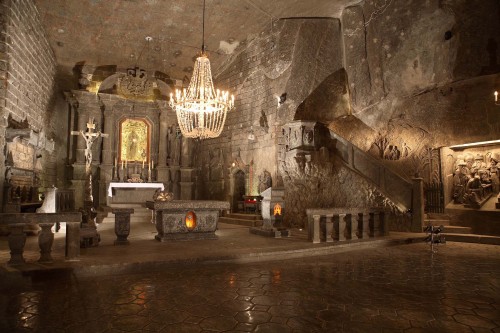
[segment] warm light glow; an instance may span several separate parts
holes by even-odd
[[[495,104],[500,105],[498,102],[498,91],[496,91],[494,92]]]
[[[281,215],[282,209],[281,205],[278,203],[276,203],[274,207],[274,214],[273,214],[274,216]]]
[[[193,211],[189,211],[186,215],[185,218],[185,222],[186,228],[190,231],[195,229],[196,227],[196,215]]]
[[[227,113],[234,105],[234,96],[229,96],[228,92],[214,89],[209,59],[204,53],[196,59],[191,81],[187,89],[177,90],[175,94],[170,94],[170,101],[169,105],[176,111],[177,118],[182,135],[189,138],[199,138],[201,139],[218,137],[223,129]]]

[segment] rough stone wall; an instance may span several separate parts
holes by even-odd
[[[382,1],[366,2],[345,9],[342,16],[346,69],[348,76],[353,115],[375,130],[366,140],[376,142],[378,133],[393,140],[392,145],[406,144],[413,152],[418,151],[423,139],[432,147],[499,137],[498,126],[494,125],[500,121],[495,114],[492,96],[500,69],[496,47],[500,41],[500,3],[494,0],[477,1],[442,1],[434,0],[423,3],[416,1],[388,1],[386,7],[380,7]],[[402,136],[398,133],[409,127],[416,128],[415,135]]]
[[[293,120],[296,108],[326,77],[342,67],[342,60],[340,42],[340,22],[336,19],[296,19],[279,21],[274,24],[272,31],[265,31],[255,38],[244,42],[234,52],[235,56],[230,59],[220,68],[212,71],[219,74],[216,78],[216,86],[229,90],[237,96],[235,109],[228,114],[225,127],[222,134],[219,138],[202,142],[197,162],[201,169],[199,186],[202,198],[211,198],[226,199],[229,194],[229,179],[233,173],[232,162],[239,161],[251,167],[248,194],[258,194],[259,176],[266,171],[271,173],[275,185],[277,180],[277,162],[278,146],[281,141],[281,126],[287,122]],[[278,107],[277,98],[286,92],[286,101]],[[222,172],[211,172],[214,167],[221,168]]]
[[[3,181],[5,162],[4,150],[5,144],[4,135],[9,115],[16,121],[27,120],[31,128],[38,132],[43,130],[48,138],[54,138],[55,127],[51,122],[51,114],[50,110],[54,95],[55,87],[54,79],[56,68],[54,55],[50,47],[40,22],[38,12],[32,0],[1,0],[0,5],[0,125],[0,145],[2,153],[0,155],[0,166]],[[42,156],[44,166],[41,178],[45,185],[55,184],[55,158],[50,156]]]

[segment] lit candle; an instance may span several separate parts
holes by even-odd
[[[148,163],[148,169],[150,172],[151,168],[151,163]]]
[[[121,163],[121,167],[123,170],[124,166],[124,162],[122,159]]]
[[[116,169],[117,166],[117,158],[115,158],[115,162],[114,165]]]
[[[145,161],[144,159],[143,162],[142,167],[144,170]]]
[[[151,168],[154,169],[154,162],[152,159],[151,164]]]
[[[128,160],[125,160],[125,168],[127,168]]]
[[[495,91],[494,94],[495,98],[495,102],[499,101],[498,100],[498,91]]]

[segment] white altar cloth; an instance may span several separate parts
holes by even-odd
[[[108,196],[111,197],[113,196],[112,189],[115,188],[160,188],[163,192],[164,188],[164,184],[162,183],[126,183],[116,182],[112,182],[109,184],[108,191]]]

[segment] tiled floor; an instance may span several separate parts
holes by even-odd
[[[326,256],[258,263],[235,264],[227,263],[168,265],[161,271],[137,274],[87,277],[51,275],[43,276],[31,285],[6,288],[3,283],[0,287],[0,332],[7,332],[203,332],[244,331],[267,332],[500,332],[500,246],[450,243],[440,247],[438,253],[432,254],[425,243],[412,244],[334,254]]]

